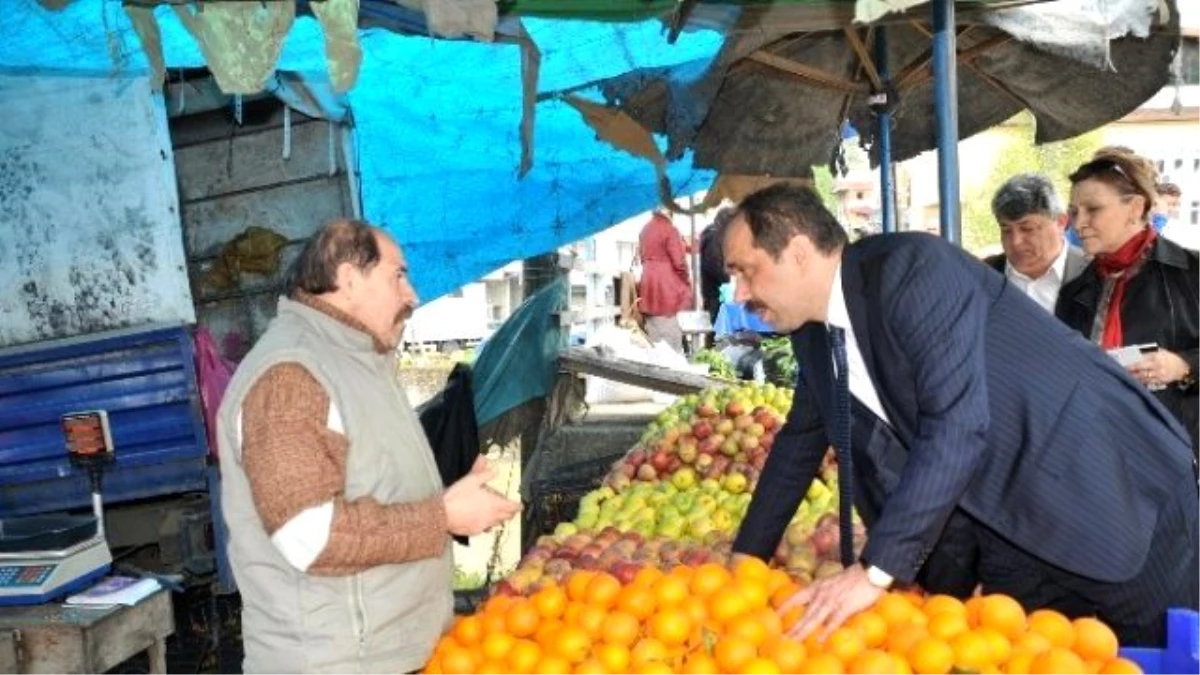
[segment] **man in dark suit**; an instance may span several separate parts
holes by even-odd
[[[992,212],[1001,229],[1001,243],[1005,253],[987,258],[985,262],[1004,275],[1016,286],[1052,314],[1060,289],[1079,275],[1087,265],[1087,259],[1082,250],[1066,241],[1065,236],[1068,225],[1068,219],[1051,181],[1040,174],[1019,174],[1007,180],[997,191],[992,200]]]
[[[1029,609],[1050,606],[1073,616],[1100,615],[1129,643],[1161,644],[1168,606],[1196,606],[1197,488],[1188,437],[1169,413],[1113,360],[1049,315],[995,272],[956,247],[927,234],[880,235],[848,245],[844,231],[811,190],[772,186],[743,201],[725,239],[725,261],[737,284],[739,300],[782,333],[789,333],[802,371],[787,424],[776,439],[733,550],[765,558],[773,553],[829,445],[837,449],[843,492],[850,492],[868,528],[868,541],[859,560],[843,545],[844,572],[811,584],[792,600],[808,606],[794,633],[802,637],[822,623],[829,630],[870,605],[892,584],[920,581],[927,590],[967,596],[979,582],[986,592],[1011,594]]]

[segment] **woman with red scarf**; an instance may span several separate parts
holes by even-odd
[[[1155,170],[1147,160],[1132,153],[1118,150],[1103,150],[1069,176],[1072,185],[1070,213],[1085,252],[1095,258],[1081,275],[1062,289],[1055,311],[1058,317],[1106,350],[1132,345],[1155,344],[1159,348],[1128,367],[1130,374],[1150,389],[1187,429],[1196,451],[1198,434],[1197,362],[1198,358],[1198,255],[1158,236],[1149,221],[1155,197]]]

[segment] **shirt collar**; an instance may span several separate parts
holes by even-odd
[[[1006,262],[1006,276],[1013,277],[1032,282],[1048,276],[1053,275],[1053,279],[1061,281],[1064,277],[1067,257],[1069,245],[1064,241],[1059,253],[1046,273],[1037,279],[1030,278],[1017,270],[1012,266],[1010,262]]]
[[[827,309],[827,326],[838,327],[848,331],[851,327],[851,323],[846,303],[842,281],[842,264],[839,262],[836,268]]]

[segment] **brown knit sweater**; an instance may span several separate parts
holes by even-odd
[[[331,400],[321,385],[302,365],[284,362],[268,369],[251,388],[242,405],[243,465],[257,510],[269,536],[306,509],[333,502],[333,518],[327,545],[306,572],[318,575],[349,575],[381,564],[398,563],[442,555],[449,537],[443,502],[440,496],[413,503],[381,504],[369,497],[348,501],[344,499],[346,456],[351,450],[346,436],[327,427]],[[369,331],[352,317],[313,296],[301,295],[293,298],[370,335]],[[375,337],[377,349],[383,344]]]

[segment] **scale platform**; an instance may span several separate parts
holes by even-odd
[[[84,588],[109,571],[112,560],[102,529],[98,529],[96,516],[90,515],[46,515],[0,519],[0,605],[31,605],[44,603]]]

